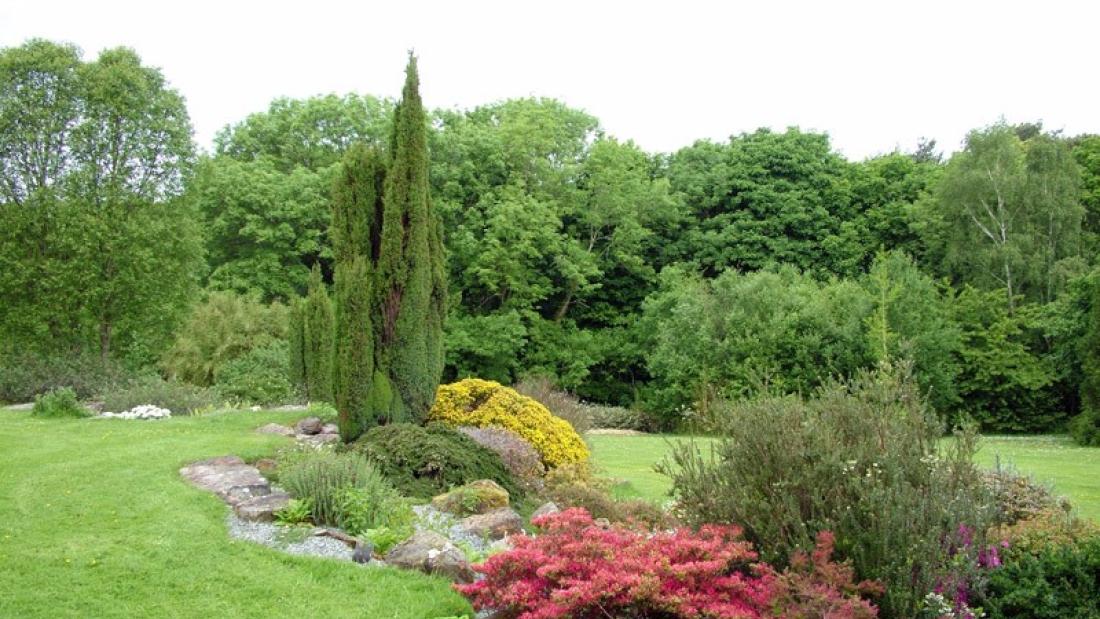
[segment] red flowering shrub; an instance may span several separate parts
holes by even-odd
[[[776,607],[784,609],[781,616],[787,619],[860,619],[877,617],[877,609],[868,601],[860,599],[860,595],[877,597],[884,593],[883,584],[873,581],[864,581],[854,584],[854,569],[848,563],[835,563],[831,561],[835,540],[832,532],[822,531],[817,535],[815,550],[809,555],[800,551],[794,552],[787,570],[777,578],[775,587]]]
[[[874,607],[856,598],[850,570],[829,562],[831,545],[801,573],[778,574],[769,566],[759,562],[750,544],[740,539],[741,529],[735,526],[704,525],[697,533],[687,529],[654,533],[622,526],[599,527],[583,509],[571,509],[535,520],[542,531],[538,536],[516,536],[513,550],[492,557],[474,569],[486,575],[484,580],[468,585],[455,585],[479,609],[492,608],[519,619],[591,619],[611,617],[634,619],[787,617],[787,608],[812,612],[822,608],[830,614],[816,616],[851,618],[875,617]]]

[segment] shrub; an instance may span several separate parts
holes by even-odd
[[[608,429],[618,429],[640,431],[650,431],[654,425],[652,421],[644,412],[623,407],[596,405],[587,405],[593,428]]]
[[[394,532],[404,533],[406,537],[412,534],[412,524],[414,515],[410,504],[394,487],[391,483],[380,474],[368,475],[359,486],[346,489],[343,494],[339,512],[338,525],[353,535],[365,535],[368,531],[384,528]]]
[[[542,404],[554,415],[568,422],[578,434],[582,434],[592,428],[592,423],[589,407],[583,403],[574,395],[565,391],[558,389],[550,379],[545,377],[527,377],[514,386],[515,391]]]
[[[47,418],[82,417],[88,416],[88,411],[78,402],[77,397],[73,389],[66,387],[62,387],[35,397],[34,405],[31,412],[32,416]]]
[[[147,376],[132,381],[126,385],[103,395],[103,410],[117,412],[129,410],[136,406],[150,404],[170,410],[174,415],[189,414],[198,410],[216,406],[224,400],[216,388],[205,388],[172,380],[165,380],[157,376]]]
[[[859,578],[880,580],[888,587],[882,606],[890,616],[914,616],[926,594],[954,570],[945,545],[955,538],[961,524],[977,530],[974,542],[980,548],[995,509],[972,459],[977,437],[968,431],[938,447],[942,429],[933,412],[924,405],[917,387],[905,372],[882,370],[821,388],[813,399],[769,396],[732,405],[717,425],[720,436],[707,457],[693,444],[680,445],[661,468],[673,478],[674,490],[688,523],[735,522],[745,527],[746,535],[771,560],[782,560],[797,550],[811,548],[819,531],[834,530],[839,550],[851,560]]]
[[[536,519],[543,531],[537,536],[513,536],[514,549],[494,556],[474,568],[486,578],[473,584],[456,586],[479,610],[490,608],[521,619],[687,617],[788,617],[786,601],[794,587],[789,585],[779,590],[780,576],[766,565],[759,564],[750,544],[741,540],[739,527],[708,525],[696,532],[687,529],[651,534],[621,526],[599,527],[585,510],[574,509]],[[875,617],[874,607],[819,577],[812,583],[819,596],[826,588],[836,603],[829,607],[827,617]],[[843,575],[826,559],[826,566],[839,575]]]
[[[310,501],[312,520],[318,524],[341,526],[348,508],[349,490],[385,483],[380,474],[361,453],[337,453],[331,450],[318,450],[306,448],[283,450],[279,456],[278,476],[279,484],[296,499]]]
[[[1069,617],[1100,617],[1100,537],[1091,537],[1079,543],[1049,546],[1035,554],[1017,553],[991,574],[985,610],[992,619],[1005,618],[1050,619]]]
[[[372,428],[353,444],[355,450],[365,454],[404,495],[419,498],[430,498],[451,488],[481,479],[489,479],[504,487],[512,497],[522,496],[522,492],[497,454],[463,434],[439,424],[432,424],[426,427],[412,424],[391,424]]]
[[[63,356],[55,356],[13,352],[0,355],[0,402],[32,402],[36,396],[63,387],[71,388],[79,399],[87,400],[129,380],[133,375],[122,364],[112,359],[105,360],[98,354],[75,353]]]
[[[478,428],[465,426],[456,428],[479,444],[497,453],[511,474],[530,488],[537,487],[545,470],[538,452],[525,440],[514,432],[503,428],[493,427]]]
[[[275,519],[279,524],[294,525],[305,523],[310,521],[312,509],[311,501],[307,499],[291,499],[286,506],[274,514]]]
[[[1010,524],[1043,512],[1064,507],[1068,509],[1069,505],[1065,500],[1054,496],[1049,487],[1037,483],[1029,476],[998,466],[995,470],[987,472],[983,475],[983,479],[990,490],[998,513],[997,522]]]
[[[554,467],[565,463],[582,461],[588,458],[588,449],[579,435],[567,422],[552,415],[546,407],[533,400],[495,382],[476,379],[466,379],[452,384],[440,386],[435,403],[428,418],[454,426],[499,426],[513,431],[532,444],[548,467]]]
[[[1041,511],[1015,523],[999,526],[991,532],[991,539],[1007,541],[1009,546],[1008,556],[1016,556],[1020,554],[1037,554],[1054,547],[1075,545],[1091,538],[1100,538],[1100,526],[1090,521],[1078,518],[1061,509],[1052,508]]]
[[[196,305],[187,321],[182,325],[173,344],[162,357],[162,366],[170,377],[200,386],[213,385],[220,369],[229,362],[256,348],[266,347],[287,337],[287,312],[285,307],[277,302],[266,306],[254,298],[230,292],[211,292],[206,300]]]
[[[563,509],[572,508],[582,508],[595,518],[606,519],[611,522],[633,523],[647,527],[661,529],[671,527],[676,519],[653,503],[643,500],[617,500],[610,495],[611,482],[595,475],[588,463],[562,465],[548,473],[545,482],[543,495]]]
[[[294,392],[288,378],[286,342],[276,341],[266,346],[255,348],[224,364],[217,372],[215,385],[221,394],[232,399],[262,404],[280,403],[285,402],[292,398]]]
[[[1100,447],[1100,410],[1089,409],[1081,412],[1070,421],[1069,426],[1069,430],[1071,435],[1078,444],[1083,446]]]

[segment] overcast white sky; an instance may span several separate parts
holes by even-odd
[[[1097,78],[1099,3],[1094,1],[1025,3],[953,1],[673,2],[382,2],[159,2],[4,0],[0,6],[0,47],[10,47],[34,36],[76,43],[90,60],[103,48],[123,45],[135,48],[147,64],[160,67],[172,85],[186,97],[200,146],[208,148],[217,129],[267,107],[273,97],[355,92],[394,97],[400,90],[406,50],[414,47],[420,59],[423,98],[432,107],[468,107],[505,98],[534,95],[555,97],[598,116],[607,131],[652,151],[672,151],[702,137],[720,139],[762,126],[780,129],[790,125],[829,132],[837,149],[854,159],[915,145],[921,135],[937,139],[942,148],[954,151],[967,130],[1004,117],[1012,122],[1042,119],[1048,128],[1063,128],[1067,133],[1100,132],[1100,82]]]

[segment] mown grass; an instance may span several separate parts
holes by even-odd
[[[1036,436],[1022,437],[988,436],[983,438],[977,460],[982,466],[993,467],[998,462],[1033,476],[1038,481],[1051,484],[1057,493],[1067,496],[1082,516],[1100,521],[1100,448],[1086,448],[1077,446],[1066,436]],[[681,436],[624,436],[590,435],[587,439],[592,449],[594,460],[607,475],[621,481],[615,489],[618,496],[637,497],[660,502],[666,500],[670,484],[669,479],[654,471],[655,464],[669,454],[674,442],[688,440]],[[712,439],[698,438],[694,440],[705,442]]]
[[[368,568],[327,559],[295,557],[254,544],[229,539],[225,526],[226,506],[211,494],[193,488],[181,479],[177,469],[187,462],[232,453],[248,459],[270,454],[288,439],[253,433],[254,428],[270,421],[287,422],[301,413],[238,413],[154,421],[36,419],[23,412],[0,411],[0,617],[367,617],[420,619],[472,613],[467,603],[444,580],[388,568]]]

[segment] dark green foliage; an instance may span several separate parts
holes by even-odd
[[[523,495],[498,454],[480,445],[468,436],[439,424],[432,424],[426,427],[404,423],[373,427],[356,441],[353,448],[367,455],[404,495],[419,498],[428,498],[473,481],[487,479],[495,481],[507,490],[514,500]]]
[[[255,348],[225,364],[218,372],[216,376],[215,386],[222,395],[232,400],[260,404],[275,404],[286,403],[292,396],[294,391],[288,379],[287,359],[288,355],[285,342],[279,341],[263,347]]]
[[[46,418],[85,417],[90,413],[78,401],[75,393],[71,388],[63,387],[35,397],[35,402],[31,412],[33,416]]]
[[[361,147],[348,152],[333,192],[333,225],[331,234],[334,246],[340,341],[337,393],[343,438],[349,442],[376,423],[425,419],[443,372],[443,325],[446,309],[446,284],[441,223],[432,208],[428,178],[427,119],[420,99],[416,59],[410,56],[402,99],[397,107],[386,166],[377,150]]]
[[[1009,556],[1000,568],[990,571],[987,600],[983,607],[992,619],[1009,618],[1032,619],[1091,618],[1100,617],[1100,538],[1093,537],[1075,544],[1053,545],[1035,554],[1009,552]]]
[[[111,359],[104,360],[99,354],[75,353],[63,356],[39,354],[32,352],[13,352],[0,355],[0,402],[20,403],[32,401],[35,396],[62,387],[68,387],[74,390],[78,398],[91,399],[115,386],[128,382],[132,377],[132,372],[120,363]]]
[[[290,301],[288,314],[287,359],[288,381],[294,390],[301,392],[305,391],[306,376],[305,355],[304,317],[304,303],[302,299],[297,298]]]
[[[1077,443],[1083,446],[1095,446],[1100,447],[1100,412],[1095,409],[1091,409],[1082,411],[1069,422],[1069,430],[1071,435]]]
[[[770,396],[732,404],[714,423],[719,440],[710,451],[688,443],[674,449],[674,461],[660,467],[673,478],[674,491],[690,523],[738,523],[766,560],[784,561],[794,549],[811,549],[817,532],[827,530],[836,533],[838,551],[852,561],[860,579],[879,579],[889,588],[881,606],[888,617],[914,617],[923,599],[951,569],[945,548],[963,523],[976,531],[975,544],[981,544],[983,532],[993,523],[994,509],[979,470],[971,460],[978,447],[973,433],[958,433],[953,441],[941,443],[942,424],[922,400],[918,386],[904,371],[882,371],[861,374],[849,383],[829,384],[804,400],[796,396]]]
[[[315,401],[333,402],[333,371],[335,326],[334,311],[321,275],[319,265],[314,265],[310,278],[309,293],[303,304],[303,328],[302,332],[305,382],[304,395],[308,400]]]
[[[1089,446],[1100,446],[1100,277],[1095,276],[1091,278],[1091,293],[1089,312],[1087,318],[1087,332],[1079,344],[1082,377],[1080,389],[1081,412],[1070,424],[1071,434],[1079,444]]]
[[[170,410],[173,415],[189,414],[198,410],[212,408],[225,402],[221,394],[215,387],[201,387],[191,384],[174,380],[165,380],[158,376],[145,376],[131,381],[125,385],[120,386],[102,394],[103,410],[113,412],[124,412],[136,406],[150,404]]]

